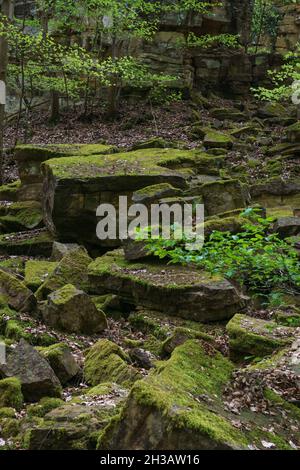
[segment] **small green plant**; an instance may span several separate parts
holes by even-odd
[[[298,99],[300,92],[300,63],[299,59],[300,45],[299,43],[295,51],[296,52],[290,52],[285,55],[284,59],[284,63],[278,70],[269,70],[268,73],[272,84],[270,88],[260,87],[251,90],[255,97],[261,100],[277,102],[289,100],[290,98],[294,96]]]
[[[154,87],[152,88],[149,95],[149,98],[153,104],[158,105],[169,105],[173,103],[182,101],[183,97],[182,92],[174,90],[170,90],[167,86],[161,85],[162,86]]]
[[[194,32],[190,32],[187,38],[187,46],[192,47],[208,48],[210,47],[223,46],[229,48],[237,48],[241,47],[239,40],[240,39],[238,35],[227,34],[211,35],[209,34],[201,36],[196,36]]]
[[[183,238],[179,240],[167,240],[160,238],[147,240],[147,247],[150,252],[161,259],[167,258],[170,263],[191,264],[199,267],[209,272],[213,275],[220,274],[237,282],[251,293],[256,295],[268,297],[275,289],[282,290],[286,288],[295,292],[300,292],[300,263],[297,253],[286,241],[280,239],[277,234],[271,233],[269,229],[274,219],[269,218],[263,219],[255,209],[249,208],[243,212],[242,216],[248,218],[248,222],[243,225],[243,231],[237,234],[227,232],[213,231],[201,250],[186,250],[186,244],[187,240]]]

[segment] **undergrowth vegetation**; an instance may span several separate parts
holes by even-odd
[[[162,259],[167,258],[170,263],[178,263],[186,265],[195,265],[213,274],[222,274],[227,278],[235,281],[247,289],[253,294],[270,298],[274,294],[274,290],[280,291],[281,289],[289,292],[300,292],[300,263],[298,255],[294,248],[285,240],[281,240],[276,233],[272,233],[273,218],[263,218],[257,214],[255,209],[250,208],[245,210],[242,216],[248,218],[248,222],[244,224],[240,233],[234,234],[228,232],[214,231],[205,243],[202,249],[191,250],[187,248],[187,238],[166,240],[162,238],[150,238],[147,242],[147,248],[153,255]]]

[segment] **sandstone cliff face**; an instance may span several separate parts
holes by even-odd
[[[300,5],[294,4],[294,3],[280,8],[282,15],[282,19],[279,26],[278,37],[276,43],[276,51],[280,53],[285,53],[289,50],[294,50],[296,45],[300,39]]]

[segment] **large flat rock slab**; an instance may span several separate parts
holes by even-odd
[[[217,321],[230,318],[242,307],[244,300],[233,285],[228,281],[220,277],[212,277],[207,273],[188,267],[163,265],[155,262],[139,263],[130,263],[125,261],[122,250],[115,250],[102,257],[98,258],[89,265],[88,272],[91,291],[96,294],[111,293],[117,294],[129,303],[153,309],[164,313],[203,322],[208,321]]]
[[[43,162],[52,158],[60,158],[70,156],[83,158],[91,155],[108,154],[116,152],[117,148],[109,145],[95,144],[61,144],[35,145],[27,144],[25,145],[17,145],[15,152],[15,160],[16,160],[21,181],[21,192],[23,200],[32,200],[41,199],[43,195],[42,190],[42,184],[43,176],[41,170],[41,165]]]
[[[78,159],[78,157],[68,157],[51,159],[43,163],[42,168],[44,176],[44,196],[43,201],[45,221],[48,228],[57,235],[59,239],[100,245],[115,247],[120,245],[119,240],[99,240],[96,235],[96,228],[98,220],[96,216],[96,209],[101,203],[111,204],[115,207],[118,217],[119,196],[128,196],[128,206],[133,203],[132,197],[134,192],[143,188],[164,183],[180,189],[186,188],[188,179],[193,175],[200,172],[218,174],[222,163],[222,159],[208,156],[198,150],[162,149],[144,149],[130,152],[107,155],[96,155]]]

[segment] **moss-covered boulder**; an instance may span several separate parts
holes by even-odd
[[[0,201],[9,201],[16,202],[18,199],[20,186],[21,184],[20,180],[19,180],[3,185],[0,186]]]
[[[17,378],[13,377],[11,378],[7,378],[0,381],[0,408],[7,407],[14,408],[18,410],[22,407],[23,403],[23,396],[21,388],[21,383]]]
[[[9,257],[2,259],[0,262],[0,269],[1,269],[9,273],[19,277],[24,277],[25,273],[25,261],[23,257]]]
[[[39,348],[39,352],[49,363],[51,367],[60,381],[62,385],[65,385],[79,373],[80,367],[70,349],[68,345],[64,343],[58,343],[52,345],[48,347]]]
[[[300,143],[300,125],[299,120],[297,123],[293,124],[286,129],[287,137],[288,141],[292,143]]]
[[[276,117],[281,118],[288,117],[288,111],[285,106],[279,103],[270,101],[266,103],[258,109],[258,113],[257,113],[260,118],[271,118]]]
[[[30,414],[34,413],[44,417],[39,423],[25,426],[27,429],[23,438],[23,444],[25,448],[32,450],[91,450],[96,448],[97,438],[99,434],[110,421],[119,411],[122,404],[127,395],[126,391],[114,384],[104,384],[91,390],[76,398],[74,402],[59,406],[55,406],[46,413],[44,413],[45,408],[51,406],[48,398],[46,404],[41,401],[38,405],[34,405],[34,410],[28,410]]]
[[[167,183],[162,183],[156,185],[148,186],[134,192],[132,199],[134,203],[150,204],[162,198],[168,197],[179,196],[183,193],[179,188],[175,188],[171,185]]]
[[[18,341],[23,338],[30,344],[40,346],[48,346],[58,341],[56,339],[52,333],[46,331],[44,327],[42,331],[37,326],[37,322],[30,317],[25,318],[20,313],[8,307],[7,302],[0,295],[0,333],[9,343]]]
[[[300,234],[300,217],[281,217],[279,218],[278,218],[273,227],[273,231],[277,233],[278,233],[281,238],[285,238],[295,236]]]
[[[67,253],[61,260],[57,266],[38,289],[36,295],[39,300],[47,299],[46,298],[48,294],[63,287],[67,284],[72,284],[77,288],[87,292],[89,286],[88,281],[87,267],[92,261],[86,250],[82,247],[78,247],[77,249]]]
[[[30,312],[34,309],[36,305],[36,301],[34,296],[32,292],[25,286],[26,285],[14,276],[0,269],[0,295],[4,296],[7,301],[8,305],[15,309],[19,311]]]
[[[250,192],[252,203],[258,203],[267,208],[286,206],[290,206],[297,209],[300,205],[300,178],[294,178],[284,179],[282,178],[274,177],[267,179],[258,181],[254,184],[250,186]]]
[[[91,291],[96,294],[103,294],[109,292],[119,295],[126,302],[135,305],[144,307],[162,312],[167,315],[173,315],[198,321],[216,321],[229,318],[239,310],[244,301],[233,285],[228,281],[218,276],[211,276],[207,273],[190,267],[164,265],[158,262],[132,263],[126,261],[121,251],[117,250],[93,261],[89,267],[89,278]]]
[[[49,294],[47,298],[47,302],[42,309],[42,315],[45,323],[56,329],[72,333],[94,334],[102,331],[107,328],[107,321],[104,312],[98,310],[94,303],[88,295],[71,284],[68,284],[63,287]]]
[[[267,355],[278,349],[282,348],[294,341],[296,333],[295,329],[279,325],[275,322],[250,317],[246,315],[238,314],[231,319],[226,328],[229,336],[229,345],[231,357],[235,359],[240,359],[249,356],[259,358]]]
[[[6,364],[0,364],[0,375],[5,378],[16,377],[20,380],[22,391],[25,401],[34,402],[46,396],[53,397],[60,397],[61,393],[61,386],[59,381],[49,364],[47,360],[42,357],[32,346],[28,344],[25,340],[21,339],[16,347],[8,349],[7,353]]]
[[[65,402],[62,399],[58,398],[48,397],[44,397],[37,403],[28,405],[26,412],[27,412],[29,417],[43,417],[48,413],[53,410],[64,405]]]
[[[185,327],[176,327],[173,333],[163,342],[162,347],[162,351],[164,354],[169,356],[177,347],[183,344],[188,340],[194,339],[205,340],[205,341],[213,344],[214,342],[213,337],[203,332],[195,330]]]
[[[84,376],[86,380],[90,385],[94,386],[104,382],[111,381],[128,386],[141,377],[138,371],[129,364],[130,360],[128,355],[116,344],[106,339],[102,339],[97,342],[89,351],[86,356],[84,366]]]
[[[190,340],[175,349],[170,360],[163,362],[144,379],[135,383],[120,415],[115,417],[99,436],[98,450],[138,450],[156,450],[165,449],[170,450],[185,449],[211,450],[236,449],[264,449],[267,442],[273,442],[272,447],[279,449],[292,449],[290,442],[294,436],[297,441],[300,435],[298,428],[300,415],[299,410],[280,399],[272,406],[270,414],[265,414],[259,410],[253,411],[249,409],[237,416],[226,403],[228,389],[233,390],[232,378],[234,369],[233,364],[209,344],[203,341]]]
[[[17,202],[7,206],[4,206],[0,211],[0,223],[2,227],[2,232],[7,233],[26,230],[33,229],[37,228],[43,225],[43,218],[42,209],[40,203],[33,201],[27,201],[25,202]]]
[[[238,215],[232,216],[222,218],[214,217],[204,222],[204,230],[205,238],[207,238],[215,231],[225,232],[229,232],[233,234],[240,233],[243,229],[243,225],[249,221],[245,218]]]
[[[43,178],[41,170],[41,164],[45,161],[52,158],[60,158],[68,156],[79,158],[84,158],[93,155],[107,154],[114,153],[117,149],[113,146],[98,144],[61,144],[39,145],[30,145],[20,145],[16,147],[15,154],[15,158],[18,166],[18,170],[22,184],[20,189],[20,193],[23,200],[41,200],[43,194],[43,190],[42,186]]]
[[[183,345],[177,348],[173,353],[171,358],[145,379],[136,383],[130,394],[125,407],[119,419],[114,421],[105,430],[100,437],[98,449],[166,449],[170,450],[181,449],[234,449],[246,447],[247,441],[241,432],[233,426],[229,419],[216,411],[222,407],[222,391],[228,381],[233,370],[232,364],[220,354],[213,351],[207,355],[201,343],[196,341],[188,341]]]
[[[79,247],[79,245],[75,243],[63,243],[55,241],[53,245],[51,256],[51,260],[54,261],[61,261],[62,258],[67,254],[73,251],[76,251]]]
[[[96,210],[101,202],[110,203],[118,208],[120,196],[128,195],[130,202],[133,193],[146,187],[155,185],[168,184],[177,189],[186,188],[188,178],[195,173],[219,174],[219,170],[222,165],[222,157],[214,158],[209,156],[198,150],[160,149],[146,149],[132,152],[122,153],[106,156],[96,156],[88,157],[83,161],[73,157],[47,160],[43,165],[43,170],[45,178],[45,198],[44,202],[45,222],[50,231],[56,233],[58,238],[85,244],[87,243],[104,246],[115,247],[120,245],[120,240],[98,240],[96,233],[96,227],[97,223]]]
[[[203,142],[204,147],[209,148],[220,148],[231,149],[233,145],[233,138],[230,136],[221,132],[216,131],[212,129],[205,134],[205,136]]]
[[[25,265],[25,277],[24,281],[26,286],[30,289],[35,292],[45,281],[49,277],[57,266],[57,262],[52,262],[41,260],[28,260]]]
[[[51,254],[54,237],[47,230],[41,229],[32,230],[21,232],[15,232],[7,234],[0,235],[0,255],[17,255],[38,256],[49,257]]]
[[[222,180],[209,183],[202,185],[201,192],[204,200],[204,204],[207,215],[211,216],[217,214],[243,208],[247,203],[249,198],[247,188],[237,180]]]
[[[247,120],[247,118],[246,114],[235,108],[213,108],[210,110],[210,114],[211,114],[213,118],[218,119],[222,121],[225,120],[241,122]]]

